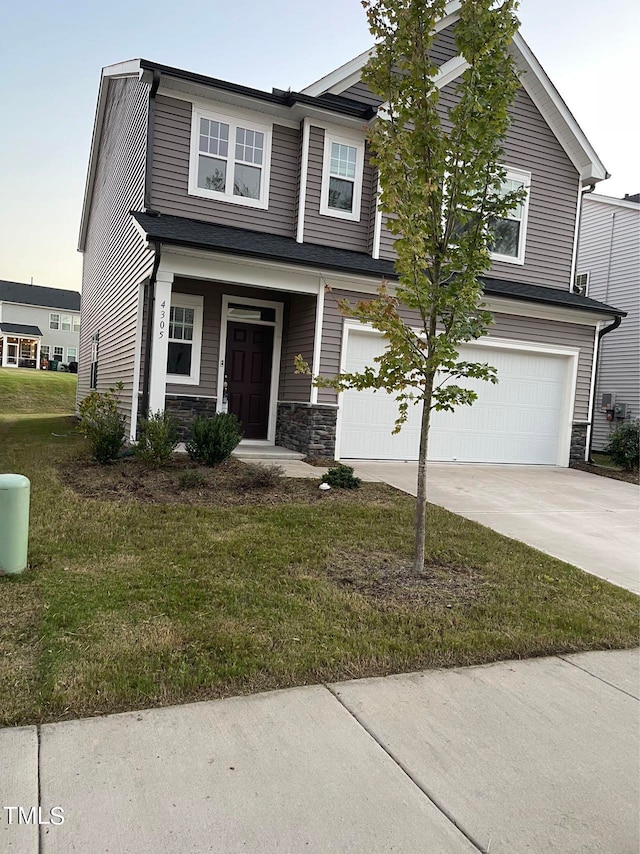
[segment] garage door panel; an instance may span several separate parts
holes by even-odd
[[[455,380],[457,384],[473,389],[479,397],[473,405],[457,407],[455,413],[433,412],[429,459],[441,461],[556,464],[568,366],[567,357],[487,346],[466,345],[459,353],[462,359],[489,363],[497,369],[499,384],[492,384],[477,380]],[[340,453],[342,458],[365,459],[399,459],[414,460],[418,458],[421,406],[410,406],[408,422],[397,435],[391,433],[397,414],[396,398],[382,390],[345,391],[342,399]],[[374,364],[374,358],[382,352],[385,341],[374,333],[357,331],[349,333],[346,371],[359,371]]]

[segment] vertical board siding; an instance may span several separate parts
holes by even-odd
[[[150,272],[153,256],[135,227],[129,211],[143,209],[149,85],[136,79],[124,78],[109,81],[105,113],[93,190],[84,256],[78,386],[78,401],[89,394],[91,341],[93,335],[99,332],[98,391],[103,391],[121,381],[124,387],[120,395],[120,404],[129,426],[133,386],[139,285]]]
[[[577,385],[576,390],[574,420],[586,420],[588,415],[589,395],[593,355],[594,327],[590,326],[498,313],[494,313],[494,323],[489,330],[489,336],[568,347],[579,348]],[[337,300],[346,299],[353,303],[357,300],[371,298],[371,295],[335,290],[325,295],[320,373],[326,376],[332,376],[339,373],[344,319],[338,309]],[[338,397],[332,389],[319,389],[319,402],[335,403]],[[406,308],[401,314],[405,320],[420,325],[417,313]]]
[[[593,449],[603,450],[609,439],[609,434],[619,426],[619,421],[608,422],[601,408],[602,394],[614,394],[617,403],[627,403],[632,419],[640,416],[640,205],[636,210],[599,201],[597,195],[586,195],[583,199],[578,258],[576,273],[590,273],[588,296],[628,312],[619,327],[602,339],[597,376],[593,423]]]
[[[323,129],[312,126],[310,130],[304,238],[306,242],[363,252],[368,252],[370,230],[372,226],[372,209],[375,209],[375,183],[374,170],[369,161],[369,151],[365,149],[365,156],[360,217],[359,222],[321,215],[320,210],[325,133]]]
[[[575,224],[579,185],[579,175],[566,153],[526,92],[521,87],[510,110],[512,121],[503,145],[504,151],[502,162],[506,166],[531,172],[531,184],[525,252],[525,261],[523,265],[494,261],[488,274],[501,279],[559,288],[565,290],[569,289],[574,244]],[[439,103],[443,124],[448,125],[447,111],[457,102],[455,81],[441,90]],[[393,238],[383,220],[380,257],[392,261],[395,257]]]
[[[295,236],[301,131],[274,124],[273,129],[268,209],[263,210],[237,204],[189,195],[188,191],[192,106],[190,102],[159,95],[156,99],[156,114],[151,187],[152,208],[160,212],[291,237]],[[259,120],[265,122],[265,117],[261,116]]]

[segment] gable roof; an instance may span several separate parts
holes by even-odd
[[[171,246],[179,246],[219,252],[242,257],[288,263],[299,266],[379,279],[398,280],[393,261],[375,259],[365,253],[309,243],[299,243],[293,238],[170,215],[131,212],[147,239]],[[626,313],[598,301],[558,288],[540,286],[483,277],[485,294],[592,312],[613,316],[625,316]]]
[[[77,291],[0,280],[0,301],[50,308],[58,308],[71,311],[80,311],[81,294]]]
[[[610,176],[573,115],[522,36],[518,31],[510,47],[510,51],[518,69],[523,87],[549,126],[577,170],[580,174],[583,185],[591,185]],[[319,96],[325,93],[339,94],[360,80],[362,69],[375,48],[371,48],[305,88],[303,93]],[[447,4],[445,15],[436,26],[437,33],[456,22],[461,4],[459,0],[453,0]],[[450,73],[438,82],[439,88],[455,79]],[[458,56],[457,77],[465,71],[466,65]]]

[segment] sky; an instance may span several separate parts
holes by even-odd
[[[0,62],[0,278],[80,290],[82,259],[76,246],[101,66],[138,57],[267,90],[273,87],[298,90],[370,47],[371,41],[359,0],[242,0],[234,3],[205,0],[112,0],[108,3],[31,0],[7,5],[3,11]],[[640,4],[635,0],[522,0],[519,14],[523,34],[613,177],[598,185],[597,192],[619,197],[640,191],[640,122],[637,47],[640,36]]]

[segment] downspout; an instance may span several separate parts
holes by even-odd
[[[156,97],[160,82],[161,73],[154,69],[152,82],[149,94],[148,125],[147,132],[147,142],[145,168],[144,203],[144,209],[148,212],[151,207],[151,183],[155,129]]]
[[[144,417],[148,417],[151,359],[153,328],[153,320],[155,300],[155,290],[157,273],[159,268],[161,257],[161,242],[154,242],[155,257],[151,275],[146,288],[146,309],[147,313],[146,322],[146,330],[144,362],[142,402],[142,411]]]
[[[598,333],[595,374],[594,382],[597,386],[594,390],[591,412],[589,414],[589,424],[590,428],[587,459],[588,463],[592,463],[592,447],[594,430],[593,426],[598,378],[598,371],[601,353],[601,342],[603,337],[607,334],[613,331],[619,327],[622,321],[622,317],[618,316],[614,320],[612,324],[601,329]]]

